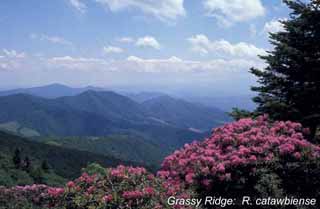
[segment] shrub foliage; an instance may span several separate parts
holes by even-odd
[[[242,119],[219,128],[214,129],[212,136],[203,141],[185,145],[183,149],[176,151],[165,159],[162,165],[162,169],[158,174],[169,182],[174,185],[183,185],[187,188],[193,188],[201,198],[205,196],[240,197],[247,195],[254,197],[265,197],[272,196],[277,198],[286,196],[305,197],[311,197],[320,198],[320,192],[319,167],[320,147],[312,144],[304,139],[303,133],[307,133],[308,129],[303,129],[299,123],[277,121],[275,122],[269,122],[267,116],[260,116],[255,120],[250,118]]]

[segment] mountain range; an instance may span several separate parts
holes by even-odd
[[[198,103],[208,107],[217,108],[221,110],[229,112],[235,107],[248,110],[253,110],[256,106],[252,100],[255,95],[251,94],[235,95],[224,95],[223,92],[210,95],[209,93],[198,95],[188,92],[177,92],[173,94],[174,98],[179,97],[186,101],[193,103]],[[66,96],[74,96],[89,90],[98,91],[107,91],[107,88],[91,86],[81,87],[75,88],[64,85],[57,83],[36,87],[26,88],[22,88],[14,89],[10,90],[0,91],[0,96],[4,96],[21,93],[26,94],[47,98],[56,98]],[[121,88],[121,89],[114,90],[119,94],[127,97],[138,103],[142,103],[148,100],[157,98],[163,96],[167,96],[167,94],[162,92],[152,91],[142,91],[138,92],[125,89]]]
[[[75,88],[60,84],[56,83],[52,84],[43,86],[27,88],[21,88],[3,91],[0,91],[0,96],[6,96],[16,94],[28,94],[41,97],[48,98],[57,98],[63,96],[73,96],[81,93],[85,91],[91,90],[98,91],[102,91],[106,89],[90,86],[89,86],[81,88]]]
[[[202,132],[210,130],[212,128],[227,122],[229,119],[224,112],[217,108],[209,107],[199,104],[187,102],[181,99],[177,99],[166,95],[150,99],[142,103],[142,105],[150,114],[154,118],[162,121],[166,124],[173,124],[179,127],[185,128],[194,131]]]
[[[102,154],[110,154],[124,160],[128,160],[146,163],[150,161],[158,163],[165,155],[186,143],[204,138],[212,128],[229,121],[227,114],[219,109],[192,103],[163,94],[144,94],[144,99],[138,101],[131,98],[112,91],[107,91],[101,88],[90,87],[84,88],[72,88],[56,84],[47,86],[25,89],[18,89],[4,92],[0,92],[0,101],[0,130],[4,130],[42,142],[64,147]]]

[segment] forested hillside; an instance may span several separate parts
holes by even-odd
[[[79,150],[67,148],[36,142],[17,136],[0,131],[0,160],[1,184],[9,185],[16,184],[21,184],[44,183],[56,185],[65,181],[65,179],[73,178],[79,175],[82,168],[86,167],[89,163],[95,162],[104,166],[113,167],[119,164],[134,165],[139,165],[138,163],[128,162],[112,157],[105,155],[107,154],[101,155]],[[20,162],[14,163],[14,156],[17,155],[17,150],[19,153]],[[31,164],[26,167],[27,160]],[[42,179],[43,180],[34,180],[37,178]]]

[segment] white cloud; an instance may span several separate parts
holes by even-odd
[[[107,6],[112,12],[123,11],[121,10],[132,9],[137,9],[148,15],[151,15],[163,21],[167,21],[174,20],[181,16],[185,16],[186,12],[184,6],[183,7],[184,0],[96,0],[96,2],[100,3],[105,6]]]
[[[66,45],[70,45],[68,46],[72,45],[72,42],[69,41],[64,39],[64,38],[56,36],[49,36],[45,34],[36,34],[32,33],[34,34],[30,34],[30,38],[33,39],[37,39],[43,41],[47,41],[55,44]]]
[[[122,38],[118,38],[117,41],[123,43],[133,43],[134,41],[135,40],[131,37],[120,37]]]
[[[191,44],[192,46],[192,50],[199,53],[204,54],[208,54],[209,52],[211,42],[210,41],[206,36],[202,34],[198,34],[198,35],[193,36],[187,39]]]
[[[108,61],[104,59],[78,57],[65,56],[61,57],[53,57],[48,59],[47,62],[49,68],[54,68],[70,70],[90,71],[92,72],[95,70],[101,71],[130,72],[150,73],[175,72],[190,72],[194,70],[190,64],[197,64],[197,62],[189,61],[185,61],[179,58],[173,56],[167,59],[145,59],[138,57],[134,56],[130,56],[124,60],[118,60]]]
[[[85,73],[89,72],[94,74],[99,77],[103,77],[106,73],[110,72],[124,73],[124,75],[132,73],[164,73],[168,75],[171,73],[180,74],[190,73],[195,75],[198,73],[213,73],[220,72],[223,74],[232,71],[239,71],[243,70],[247,71],[250,67],[255,66],[261,68],[264,66],[263,62],[259,59],[248,59],[248,57],[241,57],[215,58],[205,61],[201,61],[187,60],[174,56],[168,58],[156,59],[147,59],[136,56],[130,56],[125,59],[118,60],[114,60],[91,57],[78,57],[68,56],[49,57],[29,55],[28,56],[23,52],[19,52],[12,50],[2,49],[3,53],[0,56],[0,69],[6,71],[16,72],[18,73],[23,71],[26,73],[30,70],[33,72],[42,71],[44,72],[49,71],[54,74],[57,69],[60,72],[69,72],[74,70]],[[210,45],[210,41],[202,36],[199,36]],[[208,51],[211,52],[211,47]]]
[[[183,60],[177,57],[173,56],[167,59],[144,59],[134,56],[129,56],[127,59],[127,61],[142,62],[147,62],[151,63],[155,62],[160,63],[167,63],[165,62],[175,63],[182,62]]]
[[[257,66],[261,67],[262,63],[257,61],[241,59],[226,60],[224,59],[215,59],[207,61],[199,61],[183,60],[177,57],[171,57],[167,59],[145,59],[134,56],[127,57],[127,62],[123,62],[113,63],[113,69],[118,68],[116,69],[121,70],[125,64],[125,69],[133,71],[143,72],[162,73],[174,72],[175,73],[184,73],[189,72],[193,73],[200,72],[204,72],[227,71],[237,71],[246,70],[253,66]]]
[[[142,37],[137,40],[135,44],[137,45],[135,46],[142,47],[151,47],[155,49],[160,49],[161,47],[161,45],[159,43],[154,37],[150,36],[144,36],[146,37]]]
[[[69,0],[70,3],[72,7],[73,7],[77,10],[82,13],[85,13],[87,8],[86,4],[81,1],[82,0]]]
[[[111,53],[123,53],[124,51],[123,49],[118,47],[112,46],[107,46],[103,47],[103,52],[108,54]]]
[[[75,57],[71,56],[49,57],[37,57],[28,54],[27,58],[21,59],[9,59],[5,57],[0,59],[0,75],[1,85],[12,85],[12,82],[29,85],[38,85],[42,83],[47,83],[60,82],[73,85],[86,85],[90,84],[114,87],[118,85],[143,88],[163,90],[167,88],[187,89],[201,94],[202,90],[209,91],[215,90],[225,92],[229,89],[231,91],[241,92],[242,90],[247,91],[251,82],[251,78],[248,69],[253,66],[263,69],[264,65],[260,60],[254,59],[247,59],[237,58],[228,60],[220,58],[203,61],[199,61],[187,60],[173,56],[168,58],[156,59],[147,59],[136,56],[131,56],[126,59],[116,60],[112,60],[89,57]],[[232,85],[230,87],[230,81],[232,81]],[[195,82],[197,87],[194,86]]]
[[[279,19],[277,20],[272,20],[268,22],[265,23],[263,30],[264,33],[275,33],[280,32],[285,30],[284,27],[284,25],[279,21],[284,20],[286,19]]]
[[[3,49],[3,52],[5,56],[3,57],[12,58],[25,58],[26,56],[25,52],[20,52],[20,53],[15,50],[13,50]]]
[[[233,23],[247,21],[263,15],[265,14],[265,8],[260,0],[205,0],[204,7],[208,15],[214,17],[218,20],[221,25],[228,26],[232,25]]]
[[[221,72],[228,71],[240,71],[244,70],[247,71],[251,66],[262,67],[263,63],[260,61],[252,59],[251,60],[245,59],[233,59],[229,60],[223,59],[214,59],[206,61],[202,61],[184,60],[175,56],[165,59],[146,59],[135,56],[130,56],[123,60],[118,60],[108,61],[104,59],[78,57],[65,56],[61,57],[53,57],[46,60],[48,68],[58,69],[86,71],[94,72],[99,71],[104,72],[143,73],[198,73],[205,72],[210,73],[218,71]]]
[[[167,59],[146,59],[134,56],[129,56],[126,61],[126,65],[127,64],[129,68],[126,68],[132,71],[155,73],[168,72],[190,72],[194,71],[196,66],[200,67],[198,62],[192,61],[183,60],[179,58],[174,56]]]
[[[185,61],[179,58],[175,57],[174,56],[167,59],[144,59],[139,57],[133,56],[131,56],[127,58],[127,64],[129,68],[126,68],[132,71],[144,72],[151,73],[160,73],[187,72],[191,72],[195,70],[194,68],[197,63],[198,62],[190,61]]]
[[[123,37],[116,39],[118,42],[130,44],[130,43],[134,43],[136,47],[146,48],[150,47],[151,48],[158,49],[158,51],[161,47],[161,44],[159,43],[155,37],[150,36],[146,35],[146,36],[135,39],[132,37]]]
[[[3,49],[2,50],[3,55],[0,55],[0,70],[10,70],[19,69],[24,63],[27,57],[27,54],[24,52],[19,52],[15,50]]]
[[[68,56],[64,56],[62,57],[53,57],[48,59],[47,61],[48,67],[69,69],[74,70],[82,70],[86,71],[97,70],[104,70],[107,65],[107,61],[103,59],[94,58],[74,57]]]
[[[102,61],[102,59],[92,58],[85,58],[81,57],[77,58],[69,56],[64,56],[62,57],[53,57],[49,59],[50,61],[57,62],[98,62]]]
[[[167,63],[175,64],[184,62],[183,60],[175,56],[173,56],[167,59],[145,59],[134,56],[129,56],[127,59],[127,61],[131,62],[142,63],[146,63],[144,64],[151,63],[162,64],[166,63],[169,64]]]
[[[231,58],[239,57],[246,58],[256,58],[258,54],[259,55],[262,55],[266,53],[264,49],[256,47],[255,45],[243,42],[241,42],[234,44],[222,39],[221,40],[213,41],[209,40],[208,37],[202,34],[198,34],[187,39],[191,44],[191,49],[195,52],[199,53],[203,55],[208,54],[212,54],[218,57]]]

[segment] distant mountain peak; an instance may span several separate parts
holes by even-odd
[[[109,91],[98,91],[93,89],[89,89],[79,94],[78,96],[102,96],[100,97],[107,96],[116,96],[123,97],[122,95],[115,93],[117,92]]]
[[[162,103],[166,104],[182,102],[183,103],[190,103],[181,99],[172,97],[168,95],[160,95],[162,96],[155,97],[145,101],[146,102],[142,102],[147,104],[150,103],[148,104],[155,103]]]
[[[160,96],[152,99],[158,100],[156,99],[161,100],[179,100],[179,99],[172,97],[168,95],[162,95]]]
[[[88,89],[90,90],[87,90],[79,94],[80,95],[86,95],[97,94],[98,92],[94,90]]]
[[[63,84],[57,83],[54,83],[46,85],[39,87],[36,88],[47,87],[61,87],[72,88],[68,86]]]
[[[70,87],[66,85],[58,83],[53,83],[43,86],[20,89],[15,89],[7,91],[4,91],[0,92],[0,96],[5,96],[14,94],[23,93],[46,98],[56,98],[66,96],[74,96],[88,90],[101,91],[105,90],[104,89],[96,87],[90,86],[83,88],[76,88]]]

